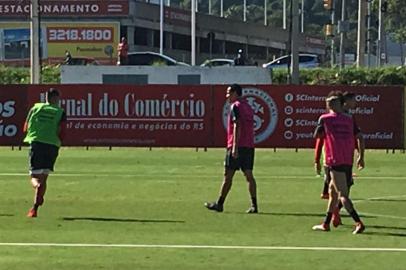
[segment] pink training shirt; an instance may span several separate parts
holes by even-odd
[[[231,104],[230,113],[228,117],[227,132],[227,148],[231,148],[233,144],[233,129],[234,123],[239,122],[241,128],[240,131],[240,136],[237,147],[241,147],[254,148],[254,122],[253,118],[254,114],[252,109],[245,99],[241,98]]]
[[[354,122],[351,116],[343,113],[328,113],[320,116],[318,125],[316,129],[316,133],[324,133],[324,142],[325,162],[326,166],[353,165],[353,156],[355,143],[354,134],[360,131],[354,128]]]

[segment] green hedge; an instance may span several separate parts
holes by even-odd
[[[325,84],[334,85],[406,85],[406,67],[386,67],[382,68],[375,68],[371,69],[363,68],[346,68],[341,70],[337,69],[328,69],[324,68],[310,69],[304,69],[300,70],[300,81],[302,84],[313,85],[321,85]],[[272,73],[273,84],[286,84],[288,74],[286,70],[279,69],[275,69]]]
[[[7,67],[3,65],[0,65],[0,84],[30,84],[30,68],[12,67]],[[43,66],[41,73],[41,82],[47,84],[60,84],[60,70],[59,66]]]
[[[300,70],[300,80],[302,84],[313,85],[325,84],[336,85],[406,85],[406,67],[386,67],[373,69],[361,68],[347,68],[342,70],[336,69],[319,68],[317,69],[304,69]],[[0,84],[26,84],[30,83],[30,70],[27,68],[17,68],[0,65]],[[44,66],[42,69],[42,83],[49,84],[56,84],[60,83],[60,70],[59,66]],[[287,70],[275,69],[272,73],[273,84],[287,84]]]

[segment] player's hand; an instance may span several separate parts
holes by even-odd
[[[317,175],[321,175],[321,166],[320,162],[315,162],[314,167],[315,171]]]
[[[359,157],[358,156],[357,162],[357,166],[358,170],[362,170],[365,166],[365,164],[364,159],[363,159]]]
[[[232,149],[232,153],[231,153],[233,158],[236,158],[234,159],[238,158],[238,149]]]

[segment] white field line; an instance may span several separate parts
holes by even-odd
[[[212,249],[235,250],[272,250],[281,251],[279,250],[288,251],[348,251],[352,252],[356,251],[361,252],[406,252],[406,248],[393,248],[371,247],[367,248],[359,247],[319,247],[281,246],[235,246],[201,245],[177,245],[155,244],[96,244],[74,243],[0,243],[0,246],[11,247],[52,247],[75,248],[125,248],[158,249]]]

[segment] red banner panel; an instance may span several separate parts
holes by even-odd
[[[357,108],[351,112],[354,116],[363,133],[368,148],[404,148],[404,114],[403,101],[404,89],[400,87],[340,86],[257,86],[245,86],[243,90],[244,95],[254,110],[255,114],[256,144],[260,147],[284,147],[291,148],[314,147],[314,141],[312,135],[317,123],[319,116],[325,112],[325,97],[332,90],[348,91],[356,93]],[[215,145],[225,145],[225,117],[227,113],[227,107],[225,103],[225,87],[215,87]]]
[[[60,16],[89,17],[116,16],[128,16],[129,12],[129,0],[43,0],[40,4],[40,10],[41,16]],[[30,14],[30,0],[22,0],[18,1],[14,0],[0,0],[0,17],[28,17]]]
[[[23,131],[22,131],[27,111],[27,86],[10,85],[0,86],[0,145],[14,145],[16,146],[21,144],[23,137]]]
[[[67,115],[67,135],[63,145],[92,145],[101,146],[105,145],[124,146],[159,146],[178,147],[207,146],[210,140],[211,124],[210,120],[211,114],[210,92],[208,86],[194,86],[182,87],[170,85],[149,86],[105,85],[60,85],[56,87],[62,92],[61,104]],[[43,98],[44,86],[31,86],[29,96],[30,105]]]
[[[229,109],[225,96],[227,86],[210,86],[206,85],[194,86],[162,85],[135,86],[130,85],[54,85],[62,94],[61,104],[67,115],[67,135],[63,145],[72,146],[152,146],[175,147],[224,147],[226,143],[225,125]],[[243,87],[244,97],[252,107],[255,113],[255,139],[257,147],[309,148],[314,146],[312,135],[320,115],[325,112],[325,96],[332,90],[350,91],[356,93],[357,107],[352,112],[365,137],[367,148],[404,149],[404,89],[400,87],[328,86],[286,86],[257,85]],[[21,145],[23,137],[22,127],[28,110],[34,103],[45,100],[45,92],[53,85],[9,86],[0,86],[0,145]]]

